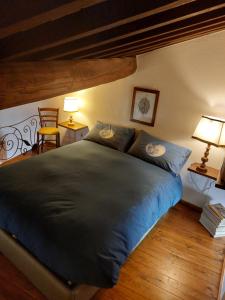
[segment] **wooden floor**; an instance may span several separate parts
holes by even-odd
[[[38,155],[37,150],[37,149],[33,151],[28,151],[23,154],[17,156],[13,158],[2,162],[2,164],[0,166],[1,167],[6,165],[13,164],[19,161],[25,160],[30,158],[30,157]],[[53,149],[55,149],[55,144],[54,144],[50,142],[45,144],[44,145],[42,149],[40,146],[40,153],[43,153]]]
[[[225,239],[212,239],[207,232],[198,222],[200,213],[179,203],[176,207],[172,208],[169,212],[156,226],[130,257],[122,269],[120,278],[118,283],[113,289],[107,290],[102,289],[95,295],[94,300],[168,300],[183,299],[210,300],[217,299],[224,255],[225,245]],[[25,278],[20,272],[15,269],[7,259],[0,254],[0,300],[43,300],[45,299]]]

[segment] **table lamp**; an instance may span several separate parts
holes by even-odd
[[[80,111],[79,110],[78,99],[77,99],[73,97],[65,97],[64,100],[64,110],[65,112],[69,112],[70,114],[70,116],[68,124],[69,126],[73,126],[74,124],[73,116],[72,113]]]
[[[218,147],[225,147],[225,120],[223,119],[218,118],[209,116],[202,116],[198,124],[192,137],[193,138],[203,142],[207,144],[207,147],[203,157],[201,159],[202,163],[196,168],[196,170],[203,173],[207,173],[207,168],[206,163],[208,162],[208,158],[211,145]]]

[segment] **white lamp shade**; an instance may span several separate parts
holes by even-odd
[[[192,137],[206,143],[208,143],[215,146],[221,146],[219,147],[225,146],[225,120],[213,117],[206,116],[202,116],[200,120]]]
[[[77,99],[73,97],[65,97],[64,102],[64,111],[69,112],[77,112],[79,110],[79,106],[78,99]]]

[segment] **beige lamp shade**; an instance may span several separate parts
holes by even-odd
[[[79,106],[78,99],[73,97],[65,97],[64,100],[64,111],[67,112],[77,112],[79,110]]]
[[[79,100],[73,97],[65,97],[64,100],[64,111],[66,112],[70,112],[70,116],[69,120],[68,125],[73,126],[75,124],[73,118],[73,114],[71,113],[76,112],[80,111],[79,110]]]
[[[207,116],[202,116],[198,124],[192,137],[208,144],[213,145],[217,147],[225,147],[225,120],[213,117]]]

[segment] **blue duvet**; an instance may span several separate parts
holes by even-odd
[[[63,280],[76,284],[84,283],[101,287],[111,287],[117,282],[120,268],[132,250],[153,224],[174,205],[181,199],[182,187],[180,177],[176,177],[164,170],[125,153],[88,141],[82,141],[46,153],[28,160],[0,168],[0,227],[10,233],[15,235],[20,243],[44,265]]]

